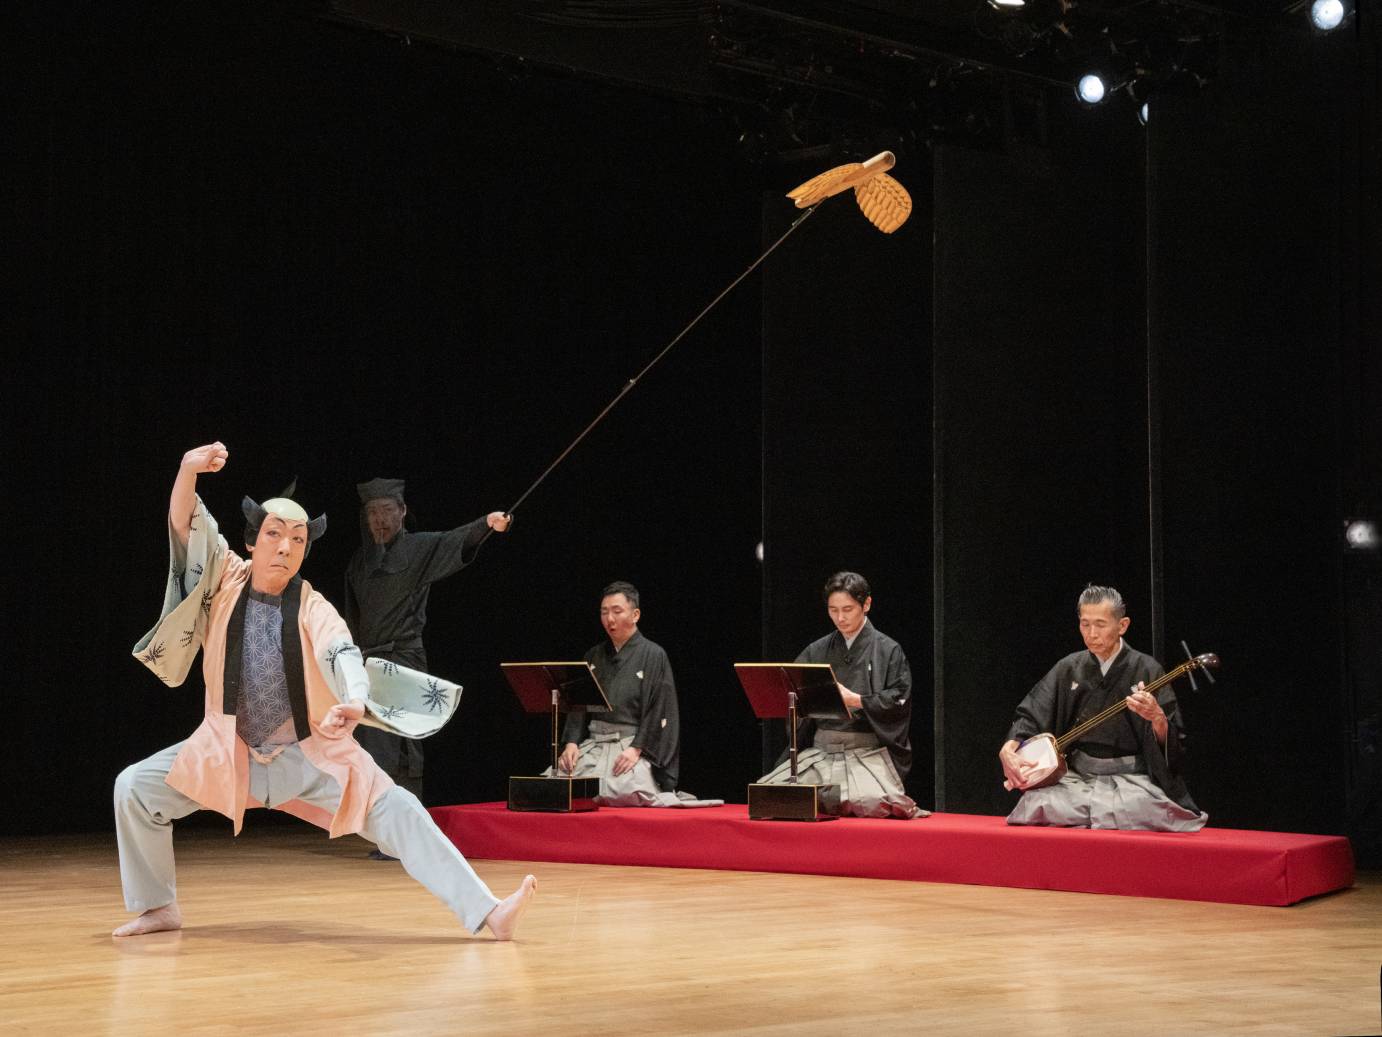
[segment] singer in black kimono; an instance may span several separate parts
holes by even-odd
[[[597,805],[608,807],[670,807],[721,806],[722,800],[698,800],[677,790],[679,763],[679,712],[674,676],[665,650],[638,631],[640,593],[632,584],[620,580],[603,589],[599,618],[609,638],[586,653],[585,660],[591,664],[612,708],[609,712],[568,714],[564,729],[564,748],[557,762],[560,774],[601,779]]]
[[[1128,707],[1084,735],[1066,750],[1067,772],[1056,785],[1026,790],[1007,820],[1010,824],[1185,832],[1199,831],[1208,819],[1192,801],[1183,776],[1185,753],[1183,720],[1170,684],[1150,693],[1144,687],[1165,673],[1157,660],[1128,646],[1122,638],[1130,623],[1123,600],[1116,588],[1089,585],[1079,598],[1080,629],[1088,650],[1062,658],[1020,703],[999,758],[1011,786],[1024,790],[1031,767],[1015,753],[1022,741],[1038,733],[1061,735],[1124,698]]]
[[[856,572],[838,572],[826,582],[823,596],[836,631],[808,645],[797,658],[797,663],[830,663],[851,716],[845,720],[805,720],[798,722],[797,743],[811,746],[798,754],[799,781],[836,786],[836,792],[822,797],[826,811],[843,815],[908,819],[928,815],[906,793],[903,784],[911,766],[910,726],[912,701],[910,669],[901,645],[875,628],[866,616],[872,605],[870,584]],[[779,765],[759,782],[784,783],[790,778],[790,762],[779,761]]]

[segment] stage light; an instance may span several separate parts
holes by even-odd
[[[989,5],[997,10],[1007,10],[1009,11],[1019,9],[1025,6],[1025,0],[988,0]]]
[[[1372,520],[1362,519],[1352,519],[1345,522],[1345,541],[1349,548],[1356,550],[1375,550],[1379,545],[1377,525]]]
[[[1313,0],[1310,10],[1310,18],[1315,27],[1321,31],[1330,31],[1338,27],[1346,13],[1342,0]]]
[[[1080,77],[1076,85],[1076,95],[1083,102],[1089,105],[1099,104],[1105,97],[1107,90],[1104,80],[1098,75],[1094,73],[1088,73]]]
[[[761,564],[764,560],[765,554],[764,543],[761,541],[755,545],[755,558]]]
[[[1140,123],[1144,126],[1148,124],[1149,114],[1149,102],[1144,102],[1139,106],[1138,113]]]

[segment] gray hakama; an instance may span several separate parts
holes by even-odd
[[[578,745],[580,754],[572,776],[601,778],[601,791],[597,804],[614,807],[694,807],[723,805],[723,800],[701,800],[677,790],[679,766],[679,712],[674,679],[666,651],[637,631],[616,651],[608,639],[587,652],[584,659],[593,666],[612,708],[597,714],[571,713],[565,723],[563,743]],[[611,772],[618,754],[631,747],[639,748],[642,756],[631,770],[616,778]]]
[[[1198,831],[1208,820],[1190,797],[1184,778],[1185,744],[1184,723],[1173,689],[1168,684],[1157,691],[1157,699],[1168,719],[1165,745],[1158,742],[1149,722],[1126,709],[1087,733],[1067,753],[1068,772],[1056,785],[1025,791],[1007,820],[1011,824],[1186,832]],[[1060,735],[1125,697],[1137,683],[1158,680],[1165,672],[1157,661],[1125,644],[1104,673],[1091,651],[1076,652],[1058,662],[1020,703],[1007,737],[1018,742],[1042,732]]]
[[[1068,771],[1057,784],[1025,792],[1008,818],[1008,824],[1174,832],[1195,832],[1206,824],[1207,814],[1189,810],[1170,799],[1142,768],[1136,756],[1100,759],[1074,749],[1067,757]]]
[[[919,808],[905,792],[889,753],[872,732],[854,732],[817,730],[812,746],[798,753],[798,780],[802,783],[835,785],[837,789],[823,798],[823,808],[828,813],[848,816],[904,819],[929,816],[929,812]],[[790,760],[759,780],[765,783],[787,783],[790,777]]]
[[[633,744],[638,728],[630,724],[611,724],[592,718],[588,725],[588,737],[579,744],[580,754],[572,777],[583,778],[596,777],[600,779],[600,793],[595,802],[601,807],[702,807],[723,805],[723,800],[701,800],[681,791],[665,791],[659,788],[654,777],[652,765],[648,758],[640,758],[632,769],[619,776],[613,775],[613,766],[619,755]],[[553,776],[552,768],[548,768],[544,776]]]
[[[798,756],[798,780],[837,785],[838,798],[832,794],[823,805],[828,812],[851,816],[907,819],[930,816],[905,793],[904,781],[910,768],[911,674],[902,646],[866,621],[850,645],[838,631],[812,642],[797,658],[798,662],[829,663],[839,682],[862,698],[862,709],[848,720],[804,720],[797,725],[798,744],[810,746]],[[759,779],[760,783],[786,783],[790,774],[790,762],[784,754],[773,771]]]

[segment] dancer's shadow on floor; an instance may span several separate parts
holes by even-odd
[[[258,922],[189,925],[178,931],[115,939],[104,933],[99,938],[112,944],[116,951],[133,956],[163,956],[192,953],[219,945],[311,945],[326,947],[363,957],[377,958],[380,947],[484,945],[498,945],[496,941],[472,936],[458,926],[455,930],[432,933],[420,933],[360,924],[267,922]]]

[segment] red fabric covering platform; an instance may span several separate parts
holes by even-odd
[[[502,802],[432,808],[434,820],[466,856],[475,858],[799,873],[1058,890],[1259,905],[1281,906],[1353,885],[1354,866],[1350,843],[1342,837],[1209,828],[1195,834],[1182,834],[1009,827],[1001,817],[941,814],[914,821],[843,819],[813,824],[748,820],[745,805],[695,809],[605,809],[583,814],[510,813]]]

